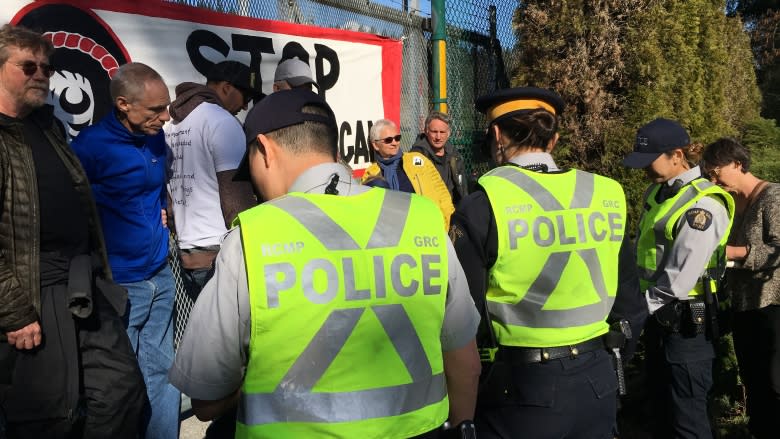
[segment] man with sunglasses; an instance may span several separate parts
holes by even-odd
[[[223,236],[238,213],[256,204],[250,183],[231,181],[245,151],[243,129],[235,114],[246,109],[249,101],[258,94],[254,76],[246,65],[236,61],[223,61],[214,65],[208,72],[206,85],[189,82],[180,83],[175,89],[177,97],[170,105],[172,122],[165,127],[166,141],[168,148],[169,193],[182,267],[182,274],[188,293],[195,299],[211,274],[211,269]]]
[[[362,179],[363,184],[419,194],[431,199],[439,206],[445,221],[445,226],[449,228],[450,217],[455,210],[452,199],[447,187],[433,163],[420,152],[410,152],[404,153],[400,148],[401,135],[397,126],[394,122],[387,119],[379,119],[371,126],[369,134],[374,151],[374,162],[366,169]]]
[[[53,116],[53,107],[45,105],[49,90],[49,79],[54,71],[48,60],[54,50],[50,41],[27,29],[6,25],[0,28],[0,157],[0,187],[0,294],[0,423],[0,437],[17,438],[105,437],[118,438],[135,438],[144,397],[142,377],[119,315],[125,311],[126,291],[114,284],[94,199],[82,167],[65,140],[63,127]]]

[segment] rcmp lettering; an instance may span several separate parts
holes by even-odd
[[[548,247],[556,243],[560,245],[583,244],[593,241],[598,242],[608,239],[612,241],[622,241],[623,217],[618,213],[609,213],[605,216],[603,212],[593,212],[586,216],[580,213],[575,214],[576,225],[572,224],[570,219],[568,224],[564,215],[542,216],[535,217],[530,224],[528,220],[524,218],[508,220],[507,227],[510,249],[517,249],[519,240],[531,234],[534,241],[539,247]]]
[[[261,244],[261,251],[263,256],[276,256],[284,254],[293,253],[297,253],[302,251],[305,245],[301,240],[296,242],[283,243],[265,244]]]
[[[310,302],[316,304],[327,304],[335,298],[340,291],[344,291],[345,300],[369,300],[373,296],[377,298],[387,298],[386,278],[390,277],[392,292],[403,297],[411,297],[421,289],[424,295],[437,295],[442,293],[443,285],[441,273],[441,256],[434,254],[424,254],[420,256],[420,263],[411,255],[402,253],[393,257],[389,264],[382,255],[373,256],[373,282],[369,285],[357,285],[357,278],[354,265],[355,261],[352,257],[341,258],[342,280],[339,275],[339,271],[334,263],[327,259],[317,258],[309,260],[298,271],[292,263],[286,262],[267,264],[263,267],[268,308],[280,307],[280,295],[284,292],[301,291]],[[284,244],[284,248],[297,243]]]
[[[532,211],[533,207],[532,204],[523,204],[519,205],[513,205],[505,207],[505,213],[509,215],[516,214],[520,214]]]

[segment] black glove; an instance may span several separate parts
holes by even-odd
[[[474,423],[470,420],[465,420],[458,424],[457,426],[446,429],[443,429],[440,435],[440,439],[476,439],[476,433]]]

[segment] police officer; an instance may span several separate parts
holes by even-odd
[[[558,94],[548,90],[526,87],[499,91],[476,100],[477,109],[486,114],[489,124],[487,135],[496,162],[500,165],[480,178],[478,190],[466,197],[456,211],[450,233],[476,303],[490,325],[481,325],[480,346],[485,363],[475,421],[479,438],[611,438],[615,423],[617,378],[601,336],[608,332],[607,316],[616,297],[618,256],[625,228],[625,197],[620,184],[608,178],[578,170],[560,170],[550,154],[558,141],[557,126],[564,103]]]
[[[202,420],[211,419],[238,403],[237,437],[348,437],[375,438],[435,437],[444,421],[465,430],[473,416],[479,368],[475,337],[479,316],[468,294],[466,280],[445,232],[437,206],[422,196],[362,186],[351,179],[350,170],[337,163],[337,125],[332,111],[321,97],[305,89],[276,92],[255,105],[245,121],[248,150],[236,175],[250,179],[268,202],[239,214],[237,227],[227,234],[218,255],[213,279],[205,286],[194,307],[170,375],[172,383],[193,399],[193,411]]]
[[[713,337],[716,331],[715,310],[705,309],[716,291],[716,282],[725,263],[725,246],[734,213],[733,197],[704,178],[698,165],[703,145],[691,144],[688,132],[674,120],[658,118],[638,129],[633,151],[622,161],[625,166],[644,170],[651,183],[644,196],[644,210],[640,220],[636,248],[641,288],[645,291],[648,309],[652,315],[645,329],[648,379],[653,398],[655,435],[660,438],[712,438],[707,411],[707,395],[712,385]]]

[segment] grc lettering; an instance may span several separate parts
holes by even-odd
[[[548,247],[556,244],[560,245],[585,244],[591,242],[600,242],[608,238],[611,241],[622,241],[623,217],[618,213],[610,213],[606,216],[600,212],[592,212],[586,216],[581,213],[575,214],[576,228],[571,222],[567,225],[565,215],[541,216],[535,217],[529,225],[528,219],[512,219],[507,222],[507,227],[510,249],[517,249],[519,240],[531,234],[534,243],[540,247]]]
[[[280,297],[282,293],[290,294],[299,290],[312,304],[326,304],[332,301],[342,292],[346,301],[368,300],[374,297],[381,299],[387,297],[386,280],[389,275],[393,292],[402,297],[411,297],[421,290],[424,295],[434,295],[441,294],[444,287],[441,274],[441,256],[437,254],[421,254],[419,261],[408,254],[398,254],[387,264],[381,255],[373,256],[372,261],[373,272],[372,281],[369,285],[357,285],[355,261],[352,257],[341,258],[341,271],[343,279],[334,263],[328,259],[317,258],[307,261],[299,272],[292,263],[284,262],[264,265],[264,277],[268,309],[280,307]]]

